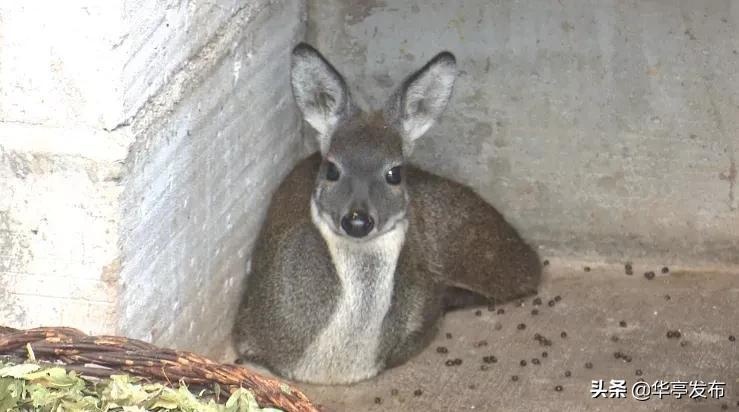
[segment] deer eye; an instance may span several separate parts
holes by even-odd
[[[401,183],[401,166],[395,166],[386,172],[385,178],[388,184],[395,185],[397,185]]]
[[[326,172],[326,179],[330,181],[336,181],[340,178],[340,173],[336,165],[332,162],[328,162]]]

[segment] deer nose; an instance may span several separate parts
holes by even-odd
[[[345,215],[341,220],[341,226],[348,235],[357,238],[359,238],[367,236],[374,226],[374,222],[367,212],[360,210],[354,210]]]

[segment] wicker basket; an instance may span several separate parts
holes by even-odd
[[[276,379],[265,377],[237,365],[221,364],[194,353],[161,348],[142,341],[114,336],[89,336],[76,329],[63,327],[46,327],[22,330],[0,326],[0,355],[26,356],[28,343],[38,360],[61,362],[66,369],[78,371],[81,375],[96,377],[108,377],[113,374],[126,373],[166,383],[181,382],[190,385],[207,385],[215,383],[228,388],[230,392],[240,387],[251,390],[261,406],[278,408],[286,412],[314,412],[323,410],[311,402],[301,391]]]

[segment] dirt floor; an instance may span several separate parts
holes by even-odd
[[[533,298],[498,306],[493,310],[466,310],[448,314],[436,339],[424,352],[403,366],[388,371],[369,381],[346,387],[322,387],[298,384],[313,400],[333,411],[452,411],[704,411],[739,410],[739,343],[733,336],[739,337],[739,273],[687,273],[673,269],[664,274],[661,267],[633,267],[633,275],[627,275],[624,266],[596,267],[553,264],[549,266],[539,296],[542,304],[536,305]],[[686,381],[688,394],[676,399],[679,388],[664,388],[662,400],[656,394],[644,401],[635,400],[630,389],[640,378],[648,383]],[[604,390],[608,390],[610,380],[625,380],[627,398],[591,398],[592,380],[604,380]],[[690,399],[690,381],[697,381],[696,388],[706,387],[704,400]],[[708,394],[711,381],[724,382]],[[724,387],[724,397],[713,399],[719,387]],[[643,273],[650,271],[656,274],[650,281]]]

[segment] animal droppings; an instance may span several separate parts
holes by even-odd
[[[562,331],[560,335],[562,339],[563,337],[563,339],[566,338],[567,338],[567,333],[564,331]]]
[[[543,351],[541,356],[544,358],[547,358],[548,357],[548,353],[545,351]]]
[[[539,297],[535,297],[537,298],[533,299],[532,303],[537,306],[542,304],[542,299]]]
[[[567,370],[564,372],[564,376],[567,377],[571,377],[571,371]]]
[[[730,335],[728,338],[730,342],[734,342],[736,341],[736,337],[734,335]]]
[[[480,310],[476,310],[475,312],[475,316],[480,316],[482,315],[482,311]]]
[[[544,260],[543,262],[543,266],[548,266],[549,264],[549,260]]]
[[[537,314],[539,313],[538,309],[532,309],[531,314],[533,316],[539,315]]]
[[[548,306],[553,307],[555,305],[555,301],[554,300],[550,300],[548,303]]]
[[[520,362],[520,366],[523,367],[525,367],[527,365],[527,361],[525,360],[521,360]]]
[[[448,339],[452,339],[452,334],[450,333],[446,333],[446,338]]]
[[[556,385],[555,387],[555,391],[560,392],[564,391],[563,390],[563,387],[560,385]]]
[[[619,322],[619,326],[624,328],[628,326],[627,325],[626,321],[622,320]]]
[[[655,273],[653,271],[649,271],[644,273],[644,277],[648,280],[652,280],[655,276]]]
[[[381,404],[382,402],[382,398],[380,397],[375,397],[374,399],[374,403],[377,404]]]
[[[562,299],[560,295],[556,295],[554,298],[555,302],[558,302],[562,300],[560,299]]]
[[[506,311],[502,308],[501,308],[497,310],[497,314],[504,314],[505,312]]]
[[[592,269],[588,266],[586,266],[583,268],[585,272],[590,272],[591,270]]]
[[[436,348],[436,352],[440,354],[447,354],[449,352],[447,347],[442,346],[440,346]]]
[[[524,330],[526,327],[527,326],[523,323],[521,323],[517,325],[517,329],[520,330]]]
[[[591,369],[593,368],[593,364],[590,362],[586,362],[584,366],[585,366],[586,369]]]
[[[531,363],[535,365],[540,365],[540,360],[536,358],[532,358]]]
[[[497,358],[495,356],[491,355],[487,356],[485,356],[482,358],[484,363],[491,364],[491,363],[495,363],[497,362]]]
[[[413,393],[413,395],[417,397],[422,395],[423,391],[420,389],[416,389]]]
[[[515,382],[518,381],[519,377],[516,375],[512,375],[511,379]]]
[[[661,270],[662,273],[665,274],[669,272],[669,268],[667,267],[663,267]]]

